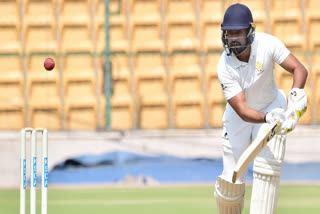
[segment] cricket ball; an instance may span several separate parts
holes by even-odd
[[[51,58],[46,58],[44,62],[44,66],[47,71],[51,71],[55,66],[55,63],[53,59]]]

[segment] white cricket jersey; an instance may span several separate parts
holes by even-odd
[[[226,100],[228,100],[243,91],[249,107],[255,110],[260,111],[266,107],[276,98],[278,91],[274,78],[274,62],[281,64],[286,59],[290,52],[279,39],[269,34],[256,32],[254,40],[251,46],[251,54],[248,63],[240,61],[232,54],[231,56],[227,56],[226,52],[224,51],[219,60],[218,67],[218,77],[224,93]],[[233,111],[231,106],[227,103],[226,112]]]

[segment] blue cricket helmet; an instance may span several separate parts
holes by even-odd
[[[224,30],[237,30],[246,29],[250,28],[252,23],[253,23],[253,19],[252,14],[250,10],[247,6],[237,3],[239,4],[234,4],[229,7],[226,11],[224,15],[223,23],[221,25],[221,29]]]
[[[227,54],[230,55],[233,53],[237,56],[241,55],[252,43],[254,39],[255,29],[255,24],[253,21],[252,13],[248,7],[242,4],[237,3],[230,6],[229,6],[224,15],[223,23],[221,24],[222,36],[222,40],[224,47],[227,51]],[[248,29],[247,42],[245,45],[238,47],[233,47],[228,44],[228,40],[225,35],[226,35],[226,31],[231,30],[242,30],[244,29]]]

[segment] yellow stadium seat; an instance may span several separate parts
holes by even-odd
[[[217,53],[210,53],[205,55],[205,72],[208,73],[217,73],[217,70],[218,64],[221,54],[220,52],[215,52]]]
[[[67,55],[63,61],[64,94],[64,98],[66,125],[66,129],[79,130],[95,130],[98,125],[98,117],[97,119],[98,111],[98,100],[95,76],[95,69],[93,63],[93,57],[90,55],[84,53],[82,54],[75,54]]]
[[[25,108],[24,104],[23,91],[23,78],[21,58],[18,56],[4,56],[0,58],[0,89],[3,93],[0,93],[0,129],[19,129],[25,126],[25,114],[24,110]]]
[[[143,53],[145,52],[139,52],[135,55],[134,62],[134,73],[141,73],[152,72],[153,70],[157,71],[160,70],[164,72],[165,68],[164,60],[164,56],[159,52],[156,50],[152,52]]]
[[[202,91],[202,78],[198,55],[194,53],[186,53],[184,54],[175,54],[170,57],[170,72],[172,101],[173,109],[174,122],[176,128],[203,128],[204,124],[204,101]]]
[[[175,20],[186,21],[195,20],[195,10],[195,0],[165,0],[166,16],[167,20],[171,20],[171,21]]]
[[[130,5],[131,3],[130,8],[131,8],[130,15],[131,19],[132,19],[137,22],[138,21],[142,21],[146,20],[155,22],[159,22],[161,14],[161,6],[162,0],[131,0]]]
[[[169,52],[177,51],[194,50],[199,50],[200,44],[200,42],[197,37],[196,30],[196,25],[195,21],[183,21],[179,20],[179,21],[174,20],[172,21],[168,21],[167,24],[167,47]]]
[[[224,10],[224,2],[220,0],[200,0],[200,16],[201,20],[206,20],[217,21],[222,22]],[[214,10],[214,14],[213,12]]]
[[[32,55],[27,58],[27,68],[26,66],[27,74],[28,105],[29,107],[29,117],[30,125],[34,127],[44,127],[52,130],[56,130],[61,129],[62,125],[61,120],[61,108],[62,106],[60,98],[59,70],[59,66],[56,66],[53,71],[46,71],[43,66],[44,59],[48,57],[55,59],[56,64],[58,64],[57,58],[55,56],[47,55]]]
[[[29,24],[24,26],[24,42],[25,46],[24,49],[27,54],[34,53],[44,52],[51,53],[56,53],[57,51],[57,42],[55,37],[56,31],[56,29],[54,25],[47,24],[43,24],[35,23],[37,24],[30,23]]]
[[[45,106],[42,106],[38,104],[33,103],[29,103],[29,114],[30,118],[29,123],[30,121],[30,126],[35,127],[42,127],[46,128],[50,130],[60,130],[62,126],[61,119],[60,103],[54,104],[55,105],[50,105],[46,104]]]
[[[97,127],[97,101],[95,97],[91,96],[81,96],[76,99],[66,99],[65,102],[65,112],[66,128],[72,130],[95,130]]]
[[[139,127],[145,129],[159,129],[168,128],[168,97],[166,91],[166,78],[164,72],[160,70],[154,70],[149,73],[138,73],[136,77],[136,90],[137,102],[139,118]],[[151,116],[154,115],[154,117]]]
[[[14,82],[20,84],[24,83],[23,82],[23,78],[22,65],[22,58],[18,56],[1,56],[0,59],[0,82],[3,83],[10,82]]]
[[[96,74],[95,72],[94,61],[93,56],[90,55],[86,53],[82,53],[80,54],[74,54],[66,55],[63,59],[63,77],[66,84],[68,84],[68,82],[77,81],[83,81],[90,82],[90,84],[95,85],[96,80],[95,79]]]
[[[304,50],[306,47],[306,40],[303,34],[303,19],[302,10],[300,6],[300,0],[281,0],[283,1],[271,0],[271,33],[278,38],[289,48],[299,49]]]
[[[154,21],[149,22],[143,21],[144,22],[136,21],[131,24],[131,38],[132,49],[134,52],[141,51],[151,51],[155,50],[162,51],[164,50],[164,43],[162,39],[161,38],[161,28],[160,19],[159,22],[152,22]]]
[[[217,51],[222,50],[223,47],[221,39],[221,20],[217,21],[218,20],[206,19],[201,21],[201,34],[202,32],[201,46],[202,50],[206,52],[213,50],[213,51]]]
[[[25,116],[23,99],[19,99],[15,98],[15,99],[12,103],[4,102],[0,101],[0,130],[20,130],[20,129],[25,127]]]
[[[110,50],[114,52],[128,52],[129,48],[129,45],[126,34],[126,24],[125,17],[123,16],[115,16],[111,18],[110,23],[110,27],[109,31],[110,37],[109,36],[110,42],[109,41],[110,49]],[[104,51],[105,49],[106,42],[105,31],[104,23],[98,23],[95,28],[96,34],[96,50],[100,53]]]
[[[305,7],[307,18],[308,19],[319,18],[320,16],[319,12],[320,6],[320,2],[317,0],[306,0],[304,1],[305,3]]]
[[[155,102],[149,103],[145,103],[139,107],[139,127],[142,129],[167,129],[169,124],[168,119],[168,106],[167,97],[165,96],[164,95],[163,100],[158,100],[161,101],[157,103]]]
[[[24,5],[24,16],[23,21],[25,25],[33,24],[33,25],[37,24],[44,25],[44,24],[53,25],[55,22],[55,11],[57,3],[56,0],[48,0],[44,1],[38,0],[25,0],[23,1]]]
[[[36,95],[39,97],[44,98],[48,98],[51,96],[59,96],[59,69],[58,62],[56,57],[51,55],[32,55],[25,58],[27,59],[26,63],[27,81],[27,87],[29,90],[29,96]],[[50,71],[46,71],[43,65],[44,61],[46,57],[50,57],[54,59],[56,64],[54,70]],[[33,93],[33,91],[31,87],[34,83],[38,83],[40,84]],[[47,86],[49,86],[50,90],[51,91],[46,91]],[[52,86],[53,88],[50,87]],[[42,89],[43,86],[43,91]]]
[[[307,36],[308,46],[309,50],[313,50],[318,49],[320,48],[320,16],[317,18],[311,18],[308,20],[307,31]]]
[[[210,102],[209,105],[209,121],[210,127],[216,127],[214,128],[222,127],[223,125],[223,116],[225,109],[226,105],[226,101],[225,103],[218,103]]]
[[[123,96],[113,97],[111,102],[111,128],[117,130],[124,130],[131,129],[134,127],[133,120],[133,106],[132,97],[128,95],[129,96]]]
[[[166,87],[166,76],[164,64],[164,57],[158,52],[153,53],[141,54],[136,55],[135,60],[135,71],[134,69],[136,84],[136,102],[138,107],[139,121],[139,127],[145,129],[159,129],[168,128],[168,99]],[[151,117],[151,115],[155,115],[155,117]]]
[[[65,24],[59,26],[60,39],[61,39],[59,47],[61,52],[65,53],[80,52],[93,52],[93,42],[92,44],[90,33],[91,31],[89,26],[84,24],[78,24],[80,25],[72,24]]]
[[[2,24],[1,26],[0,24],[0,53],[21,53],[22,51],[21,46],[21,42],[19,37],[19,33],[20,29],[19,25],[6,25]]]
[[[205,60],[206,82],[207,80],[207,100],[209,109],[209,122],[211,127],[221,127],[222,125],[222,116],[224,112],[226,103],[226,101],[220,84],[217,73],[217,66],[220,56],[219,52],[214,54],[210,54],[206,55]]]
[[[91,16],[91,1],[89,0],[59,0],[59,9],[60,7],[59,16],[59,22],[64,25],[66,24],[69,25],[88,25],[90,24]]]
[[[111,128],[114,129],[124,130],[133,128],[133,99],[131,93],[131,82],[129,64],[129,57],[125,54],[115,54],[111,56],[112,68],[112,85],[111,108]]]
[[[20,1],[18,0],[1,0],[0,3],[0,15],[1,13],[0,20],[0,25],[18,25],[19,23],[20,14],[19,10],[20,6]]]

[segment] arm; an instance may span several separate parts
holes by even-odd
[[[240,92],[240,93],[228,100],[228,102],[236,112],[244,121],[254,123],[264,123],[265,121],[264,116],[265,118],[265,113],[259,112],[248,107],[245,97],[244,93],[242,92]]]
[[[292,74],[293,74],[293,83],[292,88],[304,88],[308,74],[308,72],[306,69],[300,62],[293,54],[291,54],[279,65],[284,69]]]

